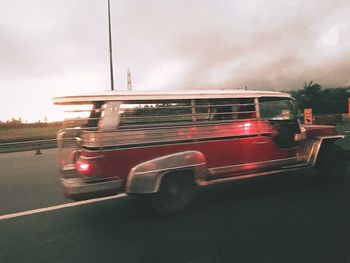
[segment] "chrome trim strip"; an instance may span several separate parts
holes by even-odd
[[[151,145],[138,146],[127,148],[119,148],[121,149],[116,148],[110,149],[98,149],[99,152],[120,151],[120,150],[133,149],[147,148],[154,147],[165,147],[170,146],[179,145],[179,143],[168,143],[170,144],[165,144],[155,145],[151,144]],[[227,139],[226,140],[224,136],[222,139],[218,139],[208,140],[205,142],[214,142],[223,141],[240,140],[243,138],[241,137]],[[194,140],[190,142],[185,142],[181,143],[181,145],[192,144],[201,144],[204,142],[202,141],[196,141]],[[96,152],[96,150],[93,150],[86,148],[85,147],[84,151],[91,152]],[[249,138],[251,137],[246,137]],[[254,137],[253,135],[252,137]],[[172,142],[174,142],[173,140]]]
[[[93,156],[92,157],[86,156],[81,155],[81,156],[78,157],[85,160],[89,160],[100,159],[104,157],[103,155]]]
[[[236,139],[249,138],[256,137],[260,134],[258,133],[251,133],[253,134],[245,135],[235,135],[219,136],[213,137],[215,136],[206,137],[194,138],[190,138],[178,140],[171,139],[163,140],[157,140],[153,141],[128,143],[110,144],[105,144],[101,146],[82,145],[84,146],[82,147],[93,148],[104,148],[113,147],[117,148],[119,147],[123,147],[123,149],[130,148],[134,148],[140,145],[143,147],[150,145],[153,146],[159,146],[163,144],[170,145],[167,143],[174,143],[174,142],[179,144],[183,142],[193,141],[191,142],[199,141],[203,143],[203,141],[216,141],[219,139]],[[124,147],[126,146],[131,146],[129,147]]]
[[[211,168],[210,167],[209,172],[213,175],[215,175],[220,174],[233,172],[241,170],[247,170],[243,168],[246,167],[244,166],[257,165],[257,168],[260,168],[267,164],[272,164],[276,163],[276,165],[280,163],[291,161],[295,161],[298,159],[295,157],[290,157],[292,158],[279,159],[266,161],[249,163],[244,163],[236,165]]]
[[[313,166],[316,164],[317,158],[319,154],[319,152],[321,148],[323,141],[327,139],[341,139],[345,137],[344,135],[335,135],[331,136],[317,137],[317,140],[315,141],[309,156],[308,158],[308,162]]]
[[[64,172],[68,171],[72,171],[76,169],[75,166],[75,164],[67,164],[62,166],[61,167],[61,171]]]
[[[155,173],[166,171],[176,170],[195,167],[201,166],[207,164],[204,162],[201,163],[192,165],[182,166],[172,167],[161,169],[154,170],[143,172],[138,172],[134,174],[136,175],[142,175],[146,174]]]
[[[116,189],[116,191],[123,186],[124,181],[122,180],[114,180],[103,182],[92,183],[88,183],[84,180],[80,178],[71,178],[69,179],[61,178],[61,183],[64,189],[65,193],[69,196],[81,194],[93,193],[97,193],[101,191],[110,190]]]
[[[203,127],[207,128],[209,126],[225,125],[226,124],[231,125],[236,123],[253,122],[262,122],[269,123],[269,121],[265,120],[258,120],[255,118],[250,118],[246,119],[242,119],[222,120],[215,120],[199,122],[182,123],[176,122],[178,123],[173,123],[176,125],[163,125],[161,126],[157,124],[153,125],[140,125],[140,129],[134,126],[126,127],[128,126],[122,126],[115,129],[109,130],[112,132],[125,132],[154,130],[158,131],[160,130],[164,130],[184,128],[191,128],[195,127],[199,128]],[[89,128],[72,128],[74,129],[68,128],[63,129],[66,130],[78,130],[80,131],[89,130]],[[88,132],[95,133],[101,133],[95,129],[95,130],[90,131]],[[166,123],[169,124],[174,124],[172,123]]]
[[[232,177],[221,178],[219,179],[207,181],[202,180],[198,181],[197,182],[199,186],[206,186],[233,181],[238,180],[251,178],[268,175],[285,172],[289,172],[299,170],[310,168],[313,167],[308,164],[305,164],[304,166],[289,168],[277,170],[266,172],[255,173],[251,174],[238,176]]]
[[[264,97],[279,97],[292,98],[289,94],[285,93],[270,91],[258,91],[226,90],[194,90],[185,92],[183,90],[179,91],[171,91],[161,92],[157,91],[149,92],[100,92],[96,93],[84,94],[73,96],[65,96],[52,98],[55,105],[74,104],[81,104],[93,102],[98,101],[113,101],[117,100],[128,101],[133,100],[133,101],[156,100],[167,100],[190,99],[208,99],[231,98],[241,98]]]
[[[193,125],[181,127],[173,127],[150,129],[140,129],[136,130],[122,129],[117,131],[95,132],[83,132],[82,137],[83,141],[82,146],[87,147],[101,147],[124,146],[134,144],[158,143],[188,140],[196,140],[236,136],[255,136],[261,134],[272,134],[272,127],[266,122],[259,122],[255,120],[251,121],[245,121],[233,122],[225,123],[220,125],[216,124],[206,125]]]
[[[314,166],[320,149],[321,144],[321,140],[315,140],[312,146],[311,150],[307,159],[308,162],[313,166]]]
[[[310,165],[306,162],[304,163],[303,163],[292,165],[281,167],[284,169],[296,168],[303,167],[306,165]]]
[[[137,125],[139,126],[134,125],[127,128],[124,128],[127,126],[122,126],[117,129],[111,130],[114,131],[138,131],[143,130],[141,131],[150,130],[163,130],[183,128],[200,127],[205,127],[217,125],[233,124],[239,122],[248,122],[253,121],[257,122],[258,120],[255,118],[249,118],[245,119],[241,119],[223,120],[213,120],[203,121],[179,123],[180,122],[172,123],[168,123],[165,125],[154,124],[150,125]],[[262,120],[266,123],[268,121]],[[170,124],[174,124],[175,125],[170,125]],[[95,131],[93,132],[97,132],[99,131]],[[207,114],[209,113],[204,113]]]
[[[316,137],[322,139],[320,140],[328,139],[332,139],[335,138],[333,139],[340,138],[338,139],[342,138],[345,138],[345,135],[333,135],[329,136],[320,136]]]

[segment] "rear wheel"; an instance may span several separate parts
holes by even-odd
[[[316,168],[317,172],[318,175],[325,179],[332,180],[340,180],[344,178],[347,172],[347,167],[348,159],[345,152],[339,146],[335,145],[332,146],[332,147],[325,157],[321,164]]]
[[[177,173],[175,174],[171,174],[164,176],[161,182],[160,188],[158,192],[150,196],[150,201],[152,206],[155,211],[162,213],[174,213],[182,211],[188,208],[193,198],[194,192],[194,184],[192,176],[188,174],[181,174]]]

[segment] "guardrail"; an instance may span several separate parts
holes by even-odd
[[[22,151],[35,150],[37,154],[40,154],[40,150],[45,149],[56,148],[57,146],[57,140],[55,139],[51,139],[47,140],[43,140],[29,141],[18,142],[4,143],[0,143],[0,153],[15,152]]]

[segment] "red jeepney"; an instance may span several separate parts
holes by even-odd
[[[162,212],[175,212],[185,209],[190,204],[196,187],[240,179],[314,167],[320,176],[336,178],[343,176],[346,171],[347,153],[338,142],[346,140],[343,135],[335,135],[335,126],[301,126],[298,117],[298,111],[294,100],[289,94],[277,92],[228,90],[216,91],[199,91],[155,92],[110,92],[53,98],[56,105],[72,105],[79,108],[67,110],[71,114],[87,113],[86,118],[76,117],[65,120],[66,128],[58,132],[58,142],[60,150],[60,162],[62,173],[62,186],[67,197],[73,199],[90,198],[121,193],[142,195],[148,198],[155,209]]]

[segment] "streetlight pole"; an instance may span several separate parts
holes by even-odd
[[[108,0],[108,17],[109,35],[109,47],[110,65],[110,74],[111,86],[111,90],[114,91],[114,85],[113,68],[112,51],[112,44],[111,27],[111,23],[110,6],[110,0]]]

